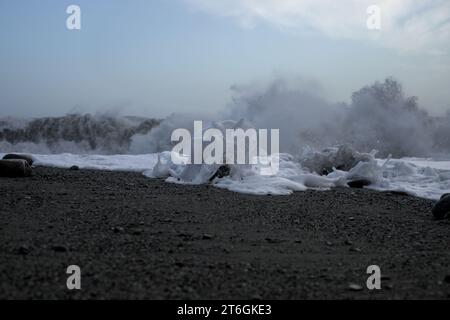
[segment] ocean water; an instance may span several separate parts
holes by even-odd
[[[249,165],[235,165],[231,166],[230,176],[209,181],[219,166],[207,165],[174,165],[170,159],[170,152],[134,155],[84,155],[67,153],[59,154],[34,154],[35,166],[46,166],[62,168],[68,168],[74,165],[84,169],[139,172],[150,178],[165,178],[168,183],[191,184],[203,184],[210,183],[216,187],[240,193],[260,195],[288,195],[296,191],[303,191],[308,189],[323,190],[338,186],[345,187],[347,182],[356,179],[367,179],[373,183],[367,188],[378,190],[390,190],[401,191],[419,197],[438,200],[443,193],[450,193],[450,160],[442,159],[422,158],[378,159],[374,157],[368,161],[358,163],[348,171],[334,169],[329,175],[319,175],[301,166],[302,160],[289,154],[279,154],[280,169],[276,175],[270,176],[260,175],[257,167]]]

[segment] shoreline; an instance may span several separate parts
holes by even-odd
[[[131,172],[82,170],[75,171],[37,166],[31,178],[0,178],[2,201],[0,220],[0,268],[1,298],[6,299],[411,299],[450,299],[450,284],[445,281],[449,275],[450,253],[447,246],[450,242],[449,221],[435,221],[431,213],[433,201],[391,192],[382,192],[365,189],[336,188],[326,191],[307,190],[286,196],[261,196],[241,194],[206,185],[197,186],[172,184]],[[69,291],[66,287],[66,267],[73,264],[79,265],[82,273],[82,291]],[[365,286],[367,278],[366,268],[373,264],[379,265],[383,274],[382,290],[369,291]],[[349,289],[351,284],[360,285],[362,290]]]

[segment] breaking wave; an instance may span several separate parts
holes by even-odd
[[[121,117],[109,115],[73,114],[68,116],[49,118],[42,118],[30,120],[23,119],[5,118],[0,119],[0,151],[5,152],[26,152],[43,154],[72,153],[122,154],[130,152],[133,136],[146,133],[159,124],[158,120],[133,117]]]
[[[33,153],[37,159],[36,164],[63,167],[78,166],[82,168],[109,170],[129,170],[141,172],[151,177],[166,178],[169,182],[194,184],[211,183],[218,187],[244,193],[281,195],[312,188],[322,189],[337,186],[345,186],[350,182],[357,180],[373,189],[402,191],[422,197],[436,199],[443,193],[450,192],[450,160],[450,127],[450,112],[440,117],[433,117],[419,107],[417,98],[406,96],[400,84],[389,77],[383,82],[377,82],[353,93],[350,103],[329,103],[315,86],[293,86],[285,80],[278,80],[265,87],[251,86],[232,88],[234,93],[233,101],[222,113],[206,118],[196,115],[174,114],[163,120],[107,115],[69,115],[62,117],[27,120],[10,118],[0,118],[0,153],[15,152]],[[170,151],[172,147],[171,135],[174,129],[183,128],[193,131],[193,120],[203,120],[206,128],[224,128],[229,126],[262,129],[280,129],[279,173],[271,176],[261,176],[255,167],[244,165],[232,165],[225,169],[215,165],[177,165],[171,162]]]

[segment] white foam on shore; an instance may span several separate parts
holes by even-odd
[[[82,155],[65,153],[63,154],[39,155],[33,155],[36,160],[34,165],[39,166],[43,166],[63,168],[69,168],[73,166],[77,166],[81,169],[120,171],[143,172],[147,170],[151,170],[156,165],[157,159],[157,154],[135,155]]]
[[[393,159],[388,162],[382,172],[384,184],[371,186],[372,189],[381,190],[391,190],[402,191],[412,195],[424,198],[437,200],[445,193],[450,193],[450,161],[446,160],[439,160],[415,158],[405,158],[403,159]],[[384,160],[379,159],[377,163],[381,164]]]
[[[294,157],[288,154],[280,154],[280,170],[275,176],[263,176],[258,174],[257,168],[250,166],[231,166],[231,176],[213,180],[214,186],[241,193],[261,195],[288,195],[293,192],[314,189],[322,190],[337,186],[344,186],[347,181],[354,179],[368,179],[373,183],[369,188],[377,190],[394,190],[429,199],[438,199],[444,193],[450,193],[450,161],[416,158],[394,159],[377,159],[367,162],[361,162],[348,172],[336,170],[326,176],[321,176],[303,169],[299,163]],[[133,155],[82,155],[72,154],[34,155],[36,160],[35,165],[65,168],[69,168],[75,165],[82,169],[141,172],[149,177],[167,178],[167,182],[190,184],[199,184],[210,183],[210,179],[219,166],[193,165],[174,165],[170,160],[170,151],[157,154]]]

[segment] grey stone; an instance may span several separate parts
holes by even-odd
[[[31,176],[32,172],[32,170],[30,166],[26,160],[20,159],[14,159],[9,160],[0,160],[0,177],[27,177]]]
[[[5,160],[26,160],[30,167],[31,166],[32,166],[34,162],[34,160],[32,156],[27,154],[7,154],[2,158]]]

